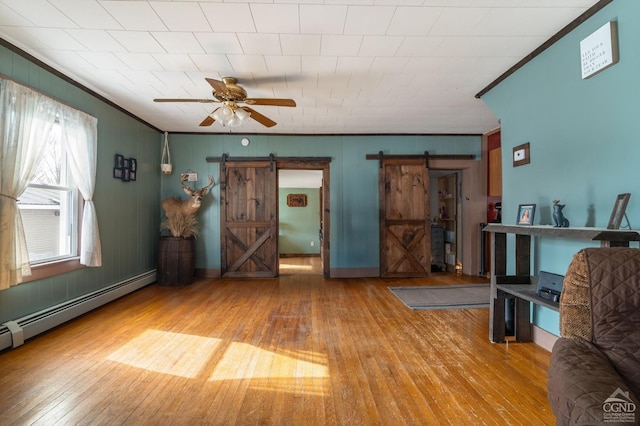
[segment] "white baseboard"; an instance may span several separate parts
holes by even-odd
[[[553,346],[559,337],[537,326],[533,325],[532,326],[533,341],[538,345],[551,352]]]

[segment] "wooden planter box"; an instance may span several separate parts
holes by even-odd
[[[157,280],[159,285],[174,286],[184,286],[192,283],[194,279],[195,263],[195,238],[161,237],[159,246]]]

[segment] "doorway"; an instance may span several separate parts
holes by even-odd
[[[330,233],[330,177],[329,168],[331,159],[326,157],[277,157],[272,154],[268,157],[241,158],[230,158],[225,155],[219,158],[208,157],[207,161],[218,161],[222,163],[220,168],[221,276],[240,278],[275,277],[279,274],[278,174],[286,170],[317,170],[322,174],[321,188],[319,192],[320,227],[317,231],[321,270],[324,277],[329,279],[330,273],[329,239]],[[308,198],[294,195],[290,203],[299,205],[308,203]]]
[[[322,170],[296,169],[280,169],[278,175],[278,236],[279,258],[279,275],[322,275],[321,239],[322,235],[322,187],[323,175]]]

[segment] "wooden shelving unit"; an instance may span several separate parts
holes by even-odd
[[[485,227],[484,231],[490,233],[491,247],[491,288],[489,338],[493,342],[504,342],[506,337],[505,310],[505,303],[507,299],[515,299],[514,326],[514,337],[516,341],[525,342],[531,341],[532,336],[530,320],[530,305],[534,303],[554,310],[558,310],[558,304],[535,295],[535,285],[538,278],[531,275],[531,237],[550,237],[580,240],[600,241],[601,246],[629,246],[630,241],[640,241],[640,232],[631,230],[612,230],[601,228],[558,228],[550,226],[525,226],[490,224]],[[515,234],[515,275],[507,275],[507,234]]]
[[[438,218],[445,231],[445,263],[447,271],[451,272],[455,271],[458,254],[458,246],[457,242],[458,238],[457,227],[457,174],[454,173],[438,178]]]

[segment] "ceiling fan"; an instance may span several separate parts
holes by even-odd
[[[239,103],[250,105],[281,106],[286,107],[295,107],[296,103],[293,99],[271,98],[247,98],[247,94],[246,90],[237,84],[237,79],[233,77],[224,77],[221,81],[209,78],[204,79],[212,86],[214,99],[192,99],[170,98],[154,99],[154,102],[187,102],[210,103],[222,103],[223,105],[217,108],[198,125],[203,126],[210,126],[216,121],[220,121],[223,126],[238,126],[246,117],[250,117],[266,127],[273,127],[277,123],[248,106],[240,106]]]

